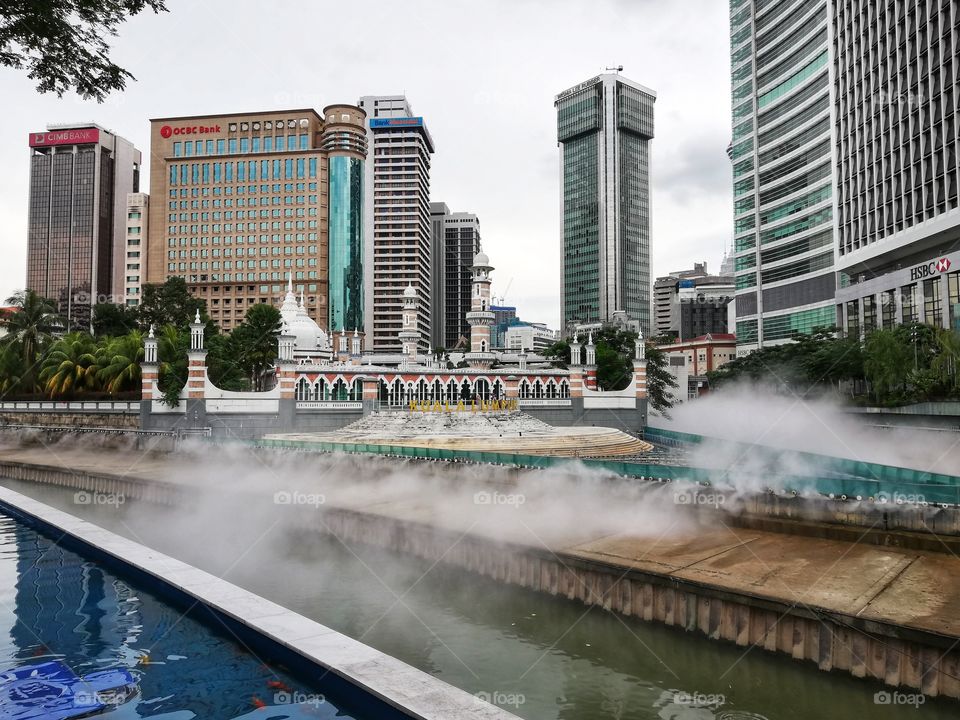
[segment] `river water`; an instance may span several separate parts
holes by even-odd
[[[194,526],[184,524],[184,509],[133,502],[78,503],[72,490],[5,480],[2,484],[216,574],[346,634],[530,720],[702,720],[848,718],[957,718],[960,705],[953,701],[892,692],[882,684],[837,673],[822,673],[811,663],[801,663],[758,649],[745,649],[675,629],[620,616],[576,602],[505,585],[457,569],[316,534],[291,531],[280,522],[245,516],[235,503],[224,502],[220,514]],[[229,554],[221,551],[231,547],[245,550]]]

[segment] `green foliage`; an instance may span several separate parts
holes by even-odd
[[[39,360],[52,341],[54,334],[62,331],[64,324],[56,309],[54,301],[42,297],[30,289],[16,293],[7,299],[5,303],[15,309],[0,320],[7,333],[0,341],[0,348],[6,352],[19,354],[19,361],[15,374],[7,375],[2,384],[10,386],[8,391],[30,393],[36,389]],[[11,382],[15,376],[17,382]]]
[[[137,308],[109,303],[99,303],[93,307],[93,334],[98,337],[105,336],[120,336],[135,330],[139,329],[139,312]]]
[[[163,0],[51,0],[26,2],[10,0],[0,0],[0,65],[17,69],[25,69],[40,93],[52,92],[60,96],[71,89],[82,97],[102,102],[111,91],[124,89],[127,79],[133,79],[131,73],[110,61],[108,39],[116,35],[118,26],[128,18],[136,15],[148,8],[157,13],[166,11]]]
[[[95,356],[96,346],[93,339],[88,333],[74,332],[68,334],[53,344],[43,358],[39,375],[39,379],[44,392],[52,398],[72,398],[84,390],[92,390],[95,386],[96,360]]]
[[[96,379],[102,389],[112,395],[122,392],[137,390],[141,383],[141,364],[144,358],[143,335],[139,330],[133,330],[125,335],[103,339],[96,355],[97,368]]]
[[[208,334],[214,334],[215,330],[208,321],[205,302],[201,299],[193,297],[189,292],[186,283],[182,277],[172,277],[162,284],[147,284],[142,287],[141,303],[138,308],[139,321],[141,329],[148,330],[151,325],[156,329],[170,325],[185,331],[199,310],[203,322],[208,323]]]
[[[672,391],[678,389],[678,381],[668,369],[668,357],[665,351],[653,344],[648,344],[645,349],[646,367],[646,381],[648,402],[651,409],[666,418],[670,418],[669,410],[673,407],[677,400]]]
[[[730,362],[708,375],[711,386],[717,390],[732,382],[742,380],[769,385],[778,390],[804,396],[811,392],[836,392],[846,384],[854,400],[887,406],[960,397],[960,335],[955,331],[914,323],[886,329],[874,329],[867,333],[864,341],[840,335],[834,330],[821,330],[778,346],[764,348]]]
[[[182,389],[186,384],[188,375],[188,360],[187,355],[190,345],[190,335],[189,330],[182,330],[171,324],[161,326],[160,331],[156,336],[158,341],[158,374],[157,385],[163,397],[163,403],[170,407],[177,407],[179,403],[179,396]]]
[[[276,307],[261,302],[248,308],[244,321],[229,334],[234,341],[237,352],[235,362],[250,380],[251,386],[257,391],[263,391],[265,387],[266,373],[272,366],[277,357],[278,347],[278,335],[281,324],[280,312]]]

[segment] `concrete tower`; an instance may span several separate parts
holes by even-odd
[[[493,269],[486,254],[481,251],[475,256],[473,264],[473,287],[471,309],[466,318],[470,326],[471,342],[471,350],[466,356],[466,361],[470,367],[481,369],[491,368],[494,358],[491,348],[490,330],[495,317],[490,308],[491,286],[490,273]]]
[[[402,346],[402,352],[408,364],[413,365],[417,363],[418,343],[420,336],[417,324],[418,307],[419,307],[416,289],[410,284],[403,292],[402,328],[398,336]]]

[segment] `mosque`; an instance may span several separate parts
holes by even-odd
[[[596,424],[637,431],[646,423],[646,368],[644,342],[636,340],[632,381],[624,390],[604,391],[597,387],[596,348],[590,334],[572,341],[570,368],[554,368],[546,358],[523,349],[518,352],[496,352],[491,345],[491,328],[496,317],[491,309],[491,266],[488,256],[480,251],[473,261],[471,309],[466,318],[470,326],[470,352],[445,358],[418,353],[416,322],[418,297],[412,285],[405,290],[399,353],[363,353],[361,333],[355,329],[326,333],[306,312],[302,294],[298,302],[290,280],[280,311],[281,320],[274,386],[265,392],[236,393],[218,389],[207,377],[202,325],[198,316],[191,327],[190,376],[176,408],[161,406],[156,380],[158,372],[156,338],[146,338],[141,409],[142,427],[168,427],[178,411],[214,425],[212,415],[227,427],[241,423],[243,414],[276,415],[272,426],[262,418],[248,418],[246,427],[293,429],[337,428],[375,411],[403,410],[410,412],[492,412],[520,409],[552,425]]]

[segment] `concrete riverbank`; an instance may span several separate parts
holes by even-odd
[[[612,533],[598,524],[579,523],[551,528],[549,533],[526,521],[523,506],[489,512],[489,504],[463,506],[461,512],[439,511],[419,486],[375,498],[322,488],[328,496],[321,511],[292,506],[282,508],[285,522],[463,568],[501,581],[695,632],[737,645],[781,653],[821,668],[879,680],[889,685],[915,688],[929,695],[960,696],[960,559],[949,553],[934,553],[736,527],[724,522],[666,524],[660,537],[627,528]],[[130,498],[169,503],[189,500],[204,489],[190,471],[190,459],[119,451],[93,452],[57,447],[52,452],[38,447],[0,450],[0,476],[90,491],[120,493]],[[492,486],[478,474],[461,492],[470,495],[511,489]],[[685,508],[675,508],[678,520],[687,517]],[[265,478],[262,493],[276,490]],[[611,511],[629,514],[632,508],[612,507]]]

